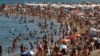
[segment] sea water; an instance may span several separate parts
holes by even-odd
[[[24,33],[24,38],[29,38],[29,40],[28,41],[24,39],[21,39],[21,42],[20,40],[18,45],[21,45],[19,44],[24,43],[24,45],[28,47],[29,49],[30,47],[29,42],[31,41],[33,44],[35,40],[36,42],[36,38],[39,37],[41,38],[44,34],[48,34],[53,33],[53,30],[48,29],[50,28],[50,25],[51,21],[47,20],[47,24],[49,25],[47,29],[48,30],[50,31],[47,33],[41,33],[43,34],[39,33],[40,31],[40,27],[39,29],[38,23],[41,22],[39,21],[44,22],[44,20],[37,17],[34,18],[34,23],[30,23],[26,22],[28,23],[24,23],[20,24],[22,23],[18,21],[21,19],[17,18],[17,19],[8,18],[4,16],[0,16],[0,45],[4,46],[3,47],[3,56],[8,56],[7,50],[9,49],[6,49],[10,46],[12,46],[13,39],[17,37],[19,33]],[[53,29],[59,29],[60,27],[60,23],[59,23],[55,20],[51,20],[54,22],[55,26],[54,25]],[[35,29],[37,32],[37,33],[34,38],[30,38],[29,33],[29,31],[32,31],[32,33]],[[15,49],[17,50],[13,52],[14,53],[10,55],[14,55],[21,52],[20,51],[19,49]],[[25,25],[27,25],[29,29],[28,31],[26,30]],[[59,34],[55,35],[54,38],[55,36],[57,40],[59,36]],[[13,34],[9,32],[12,31],[14,34],[15,32],[15,35],[11,35]],[[27,18],[28,21],[30,18]]]
[[[38,2],[40,3],[47,2],[59,2],[70,3],[74,3],[85,2],[89,2],[87,1],[91,2],[95,2],[93,1],[98,2],[100,2],[100,0],[0,0],[0,4],[5,3],[10,3],[8,4],[15,3],[24,3],[28,2],[33,3],[31,2],[35,3],[39,3]]]

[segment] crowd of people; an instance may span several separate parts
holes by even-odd
[[[100,6],[99,6],[92,8],[83,8],[79,7],[73,8],[66,8],[62,7],[58,8],[54,8],[49,6],[45,7],[36,6],[32,6],[21,4],[12,5],[4,4],[0,6],[0,13],[4,15],[9,18],[10,17],[15,16],[12,18],[16,19],[18,16],[22,16],[20,18],[20,22],[23,21],[25,21],[22,23],[26,23],[27,21],[27,20],[26,16],[33,17],[33,19],[28,21],[30,23],[34,23],[34,18],[35,16],[39,17],[43,20],[46,20],[43,23],[41,22],[38,23],[38,25],[41,30],[40,32],[41,34],[47,32],[47,33],[50,31],[46,31],[44,30],[48,28],[47,20],[51,20],[53,19],[58,20],[56,21],[60,23],[60,28],[58,29],[60,30],[54,29],[52,28],[55,26],[53,21],[52,23],[51,21],[50,26],[50,30],[54,30],[53,33],[49,34],[50,35],[45,34],[42,39],[42,41],[39,41],[38,37],[36,40],[37,40],[36,44],[36,48],[34,48],[35,43],[29,42],[30,45],[31,46],[25,47],[23,43],[19,46],[21,54],[21,56],[25,56],[27,54],[22,54],[29,50],[29,48],[28,47],[30,47],[30,50],[34,52],[35,54],[32,55],[37,56],[61,56],[65,55],[74,56],[87,56],[91,55],[91,51],[98,49],[100,49],[100,19]],[[12,47],[9,47],[8,49],[8,53],[15,51],[14,49],[16,48],[19,41],[21,41],[22,38],[24,38],[24,34],[23,33],[19,33],[19,35],[13,40]],[[31,38],[34,38],[37,32],[37,30],[33,31],[35,32],[30,31],[29,34]],[[59,40],[56,41],[54,35],[57,35],[58,33],[59,30],[59,32],[59,36],[60,34]],[[1,56],[2,52],[2,48],[0,45],[0,56]],[[91,30],[91,28],[95,28],[97,30]],[[28,27],[27,24],[25,27],[27,28],[26,30],[28,30]],[[26,38],[27,42],[29,38]],[[61,45],[62,45],[64,46],[61,47]],[[33,50],[36,49],[37,51]],[[65,45],[65,48],[62,47],[64,47]]]

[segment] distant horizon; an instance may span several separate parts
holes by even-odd
[[[70,3],[76,3],[89,2],[98,2],[96,3],[100,2],[100,0],[2,0],[1,2],[0,0],[0,4],[6,3],[7,4],[20,3],[27,3],[25,2],[30,3],[30,2],[34,3],[38,3],[49,2],[54,3],[52,2],[57,2]]]

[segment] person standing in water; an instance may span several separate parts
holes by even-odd
[[[0,44],[0,56],[2,56],[2,46]]]
[[[29,42],[30,46],[31,46],[31,50],[35,49],[34,48],[33,44],[31,43],[33,42]]]
[[[34,33],[31,31],[30,30],[29,34],[32,39],[34,37]]]
[[[12,47],[8,47],[8,52],[9,56],[11,56],[9,55],[13,52],[13,48]]]
[[[20,46],[20,52],[23,53],[24,52],[24,48],[25,48],[23,44],[23,42]]]

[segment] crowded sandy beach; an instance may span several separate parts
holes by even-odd
[[[10,5],[5,3],[1,5],[0,6],[0,32],[1,35],[0,40],[0,56],[100,56],[100,5],[99,3],[91,2],[75,4],[71,3],[70,4],[60,3],[50,3],[44,2],[46,3],[41,3],[37,4],[33,3],[28,3],[22,4],[18,3]],[[93,54],[96,52],[99,52],[95,55]],[[4,39],[6,40],[3,40]]]

